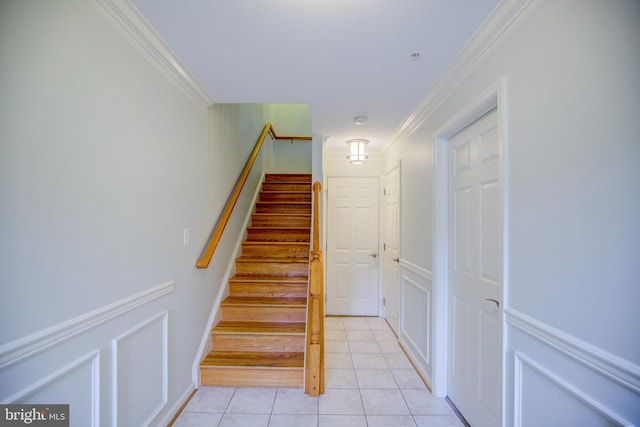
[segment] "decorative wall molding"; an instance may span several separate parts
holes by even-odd
[[[5,399],[0,403],[7,404],[18,402],[44,389],[48,386],[62,379],[87,364],[90,364],[91,374],[90,382],[91,396],[91,426],[100,426],[100,350],[94,350],[76,360],[48,375],[42,379]]]
[[[162,365],[161,369],[162,381],[162,397],[154,409],[148,414],[146,419],[142,422],[141,426],[147,426],[151,424],[155,418],[167,404],[168,400],[169,375],[168,358],[168,351],[169,343],[168,332],[169,328],[168,311],[164,311],[144,321],[112,339],[112,365],[113,369],[112,374],[112,415],[115,424],[118,420],[118,402],[123,390],[119,389],[118,379],[119,369],[119,358],[123,352],[120,348],[122,343],[147,327],[151,327],[153,323],[159,322],[162,329],[162,341],[161,345],[162,351],[160,355]],[[150,359],[155,353],[149,352],[143,357],[148,361],[147,366],[151,363]],[[148,384],[140,384],[141,387],[146,387]]]
[[[433,341],[432,318],[432,311],[433,273],[429,270],[412,263],[404,259],[400,259],[400,274],[401,286],[400,296],[401,300],[400,321],[400,342],[410,356],[415,366],[419,367],[420,373],[429,383],[429,387],[433,387],[433,379],[432,350]],[[426,294],[428,304],[427,308],[428,312],[427,325],[421,325],[421,327],[427,334],[427,344],[426,355],[419,347],[411,336],[407,332],[405,326],[406,323],[404,318],[406,310],[406,302],[404,301],[405,287],[408,284]],[[404,271],[410,272],[416,275],[420,278],[428,281],[432,284],[431,289],[421,286],[410,278],[405,275]]]
[[[480,59],[500,38],[503,33],[527,10],[533,9],[531,6],[540,2],[540,0],[505,0],[500,2],[493,12],[477,31],[426,97],[408,118],[403,122],[390,139],[390,143],[385,148],[386,152],[400,137],[411,134],[434,113],[438,108],[459,86],[471,72]]]
[[[505,307],[504,312],[506,323],[520,330],[559,351],[590,369],[596,371],[633,392],[640,393],[640,366],[609,352],[552,327],[510,307]]]
[[[401,294],[404,295],[405,291],[405,286],[409,285],[425,295],[426,301],[426,308],[427,314],[426,325],[420,325],[420,330],[426,332],[427,335],[426,352],[421,350],[414,338],[409,335],[404,327],[405,323],[404,317],[401,321],[401,327],[400,331],[401,339],[410,345],[413,350],[413,353],[418,355],[420,364],[422,366],[426,369],[431,362],[430,358],[431,348],[431,324],[430,320],[431,302],[431,298],[430,291],[404,275],[401,278],[401,285],[403,288]],[[403,308],[407,306],[404,301],[402,302]],[[407,310],[403,310],[401,315],[402,317]]]
[[[517,350],[514,354],[514,426],[519,427],[523,425],[522,413],[524,388],[527,386],[523,374],[525,366],[530,368],[559,388],[587,406],[602,417],[607,419],[609,423],[613,423],[618,426],[633,427],[633,424],[626,420],[614,411],[576,387],[563,378]]]
[[[24,359],[32,356],[50,347],[61,343],[96,326],[174,291],[174,282],[168,282],[151,288],[84,314],[24,337],[0,346],[0,371]]]
[[[171,82],[179,88],[202,108],[206,109],[213,104],[214,100],[198,80],[187,68],[173,52],[159,35],[137,9],[127,0],[89,0],[102,6],[107,15],[122,31],[127,38],[147,59],[156,68]]]
[[[430,280],[434,279],[431,277],[433,276],[432,271],[429,270],[412,263],[404,259],[400,259],[400,266],[426,279]]]

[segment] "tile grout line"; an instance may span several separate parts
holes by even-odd
[[[350,360],[351,365],[350,369],[338,365],[329,369],[351,371],[354,379],[360,406],[361,415],[355,414],[334,413],[330,406],[326,408],[332,413],[320,414],[320,402],[321,396],[317,398],[312,406],[314,413],[308,415],[315,415],[315,421],[310,424],[319,427],[325,424],[321,424],[321,417],[326,416],[333,417],[337,416],[362,417],[365,426],[370,426],[375,417],[403,417],[412,418],[414,427],[419,425],[418,417],[431,416],[439,417],[448,415],[452,415],[460,422],[457,414],[432,413],[428,410],[425,412],[420,410],[414,415],[404,391],[417,390],[424,390],[420,388],[408,388],[404,389],[400,386],[404,376],[399,380],[394,374],[392,363],[400,367],[396,369],[416,372],[424,386],[424,381],[402,347],[398,342],[400,352],[396,352],[394,348],[388,347],[389,353],[385,353],[380,343],[382,341],[390,341],[386,333],[390,329],[387,323],[384,330],[381,325],[376,324],[372,328],[372,323],[354,323],[349,325],[358,329],[347,329],[347,325],[344,320],[338,317],[339,321],[334,324],[335,328],[342,326],[344,334],[344,340],[349,357],[343,361]],[[370,391],[385,392],[395,390],[399,392],[406,409],[398,407],[392,410],[393,414],[386,414],[368,413],[364,405],[363,390],[367,390],[367,396],[371,395]],[[290,412],[288,408],[281,414],[275,412],[275,404],[278,400],[278,395],[284,390],[289,388],[275,387],[269,411],[263,415],[268,415],[266,420],[268,425],[276,420],[290,423],[299,416],[308,417],[304,419],[310,422],[307,413]],[[368,385],[381,385],[373,388],[361,388],[369,382],[368,376],[358,377],[355,361],[357,358],[363,365],[360,370],[376,370],[385,371],[391,374],[395,388],[389,389],[385,386],[392,384],[391,382],[379,383],[375,381]],[[373,338],[361,341],[367,345],[371,342],[376,344],[368,348],[370,350],[377,349],[377,353],[358,353],[358,341],[349,340],[348,331],[364,331],[363,327],[367,327]],[[222,422],[226,415],[236,415],[240,414],[257,416],[261,414],[252,414],[245,412],[247,408],[242,408],[241,412],[232,414],[228,412],[230,408],[234,398],[238,397],[238,388],[234,387],[219,419],[216,426],[226,425]],[[350,382],[339,381],[336,388],[330,388],[329,390],[355,390],[349,387],[344,388],[339,385],[346,385]],[[400,355],[409,361],[409,369],[404,364]],[[351,334],[351,338],[363,338],[357,334]],[[383,360],[385,368],[378,364],[379,360]],[[407,382],[407,386],[415,386],[414,382]],[[338,356],[344,353],[329,353]],[[368,360],[366,355],[375,356]],[[406,413],[397,413],[405,410],[409,411]],[[273,419],[274,415],[283,417]],[[373,369],[369,366],[380,366]],[[426,388],[426,393],[431,392]],[[337,346],[335,350],[341,350]],[[368,365],[368,361],[374,363]],[[324,339],[326,341],[337,341]]]

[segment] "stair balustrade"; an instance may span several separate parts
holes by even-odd
[[[324,393],[324,324],[323,320],[324,312],[324,288],[323,254],[320,249],[319,198],[321,187],[320,183],[316,182],[313,185],[313,194],[312,249],[310,253],[309,280],[309,293],[307,301],[307,330],[305,380],[305,393],[315,397]]]

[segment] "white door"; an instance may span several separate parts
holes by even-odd
[[[377,178],[328,178],[327,255],[327,277],[326,284],[327,300],[326,313],[332,315],[351,315],[378,316],[378,244],[379,184]]]
[[[383,188],[384,222],[383,254],[384,272],[385,304],[385,318],[397,335],[399,331],[400,287],[399,254],[399,245],[400,229],[399,225],[400,205],[400,178],[399,167],[397,167],[385,175]]]
[[[502,303],[502,196],[500,176],[501,160],[501,146],[497,123],[497,114],[494,110],[449,139],[450,224],[449,246],[450,250],[449,325],[448,395],[471,425],[478,426],[499,426],[502,422]]]

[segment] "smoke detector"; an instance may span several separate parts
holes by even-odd
[[[365,116],[358,116],[354,118],[354,123],[357,125],[361,126],[365,124],[368,120],[369,119]]]

